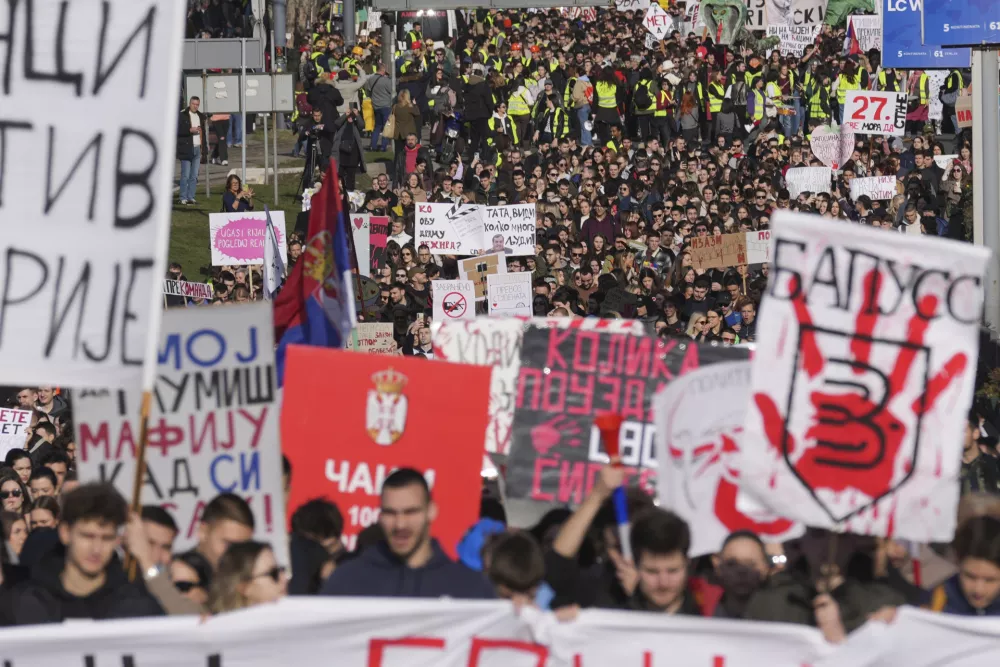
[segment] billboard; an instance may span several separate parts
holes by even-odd
[[[884,67],[907,69],[937,69],[966,68],[971,66],[971,50],[967,48],[954,48],[922,43],[921,30],[921,0],[882,0],[883,20],[882,63]],[[991,2],[995,0],[978,0]]]
[[[933,44],[958,45],[973,45],[1000,44],[1000,3],[995,0],[923,0],[923,11],[924,41]]]

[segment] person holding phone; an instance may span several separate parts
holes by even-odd
[[[356,103],[351,102],[346,113],[338,118],[333,122],[334,132],[332,147],[332,156],[337,160],[340,172],[344,179],[345,188],[349,191],[355,190],[357,173],[366,169],[361,133],[365,129]]]
[[[237,175],[231,174],[227,179],[225,188],[222,199],[222,212],[226,213],[233,212],[253,211],[253,199],[254,193],[252,189],[243,187],[241,180]]]

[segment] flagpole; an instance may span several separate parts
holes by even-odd
[[[350,293],[346,304],[352,330],[356,327],[358,321],[355,291],[355,276],[358,276],[358,288],[360,293],[360,273],[358,268],[357,257],[353,236],[353,230],[350,221],[350,202],[345,182],[342,178],[336,162],[331,159],[337,178],[337,184],[341,191],[343,216],[343,227],[348,243],[348,266],[343,273],[343,280]]]

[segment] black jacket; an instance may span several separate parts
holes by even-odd
[[[491,88],[484,78],[473,74],[463,88],[463,95],[465,107],[465,119],[470,120],[476,120],[487,119],[493,115],[493,101]]]
[[[309,92],[307,98],[308,102],[314,109],[319,108],[322,112],[322,122],[332,128],[334,122],[339,116],[338,107],[344,104],[344,100],[340,91],[331,84],[317,84]]]
[[[0,609],[0,619],[7,625],[27,625],[62,622],[68,619],[91,619],[98,620],[132,618],[164,615],[163,609],[141,584],[129,583],[117,556],[113,557],[107,569],[106,581],[102,587],[85,598],[76,597],[65,590],[60,578],[65,562],[64,549],[58,547],[32,567],[30,579],[7,593],[4,597]]]
[[[193,136],[190,131],[191,126],[189,114],[189,108],[187,106],[179,112],[177,128],[176,157],[179,160],[192,160],[194,152],[193,150],[194,146]],[[198,114],[201,131],[201,146],[205,148],[207,135],[206,128],[206,118],[204,114],[199,111]]]

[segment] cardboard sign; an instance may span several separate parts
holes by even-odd
[[[853,27],[854,35],[858,42],[861,53],[866,53],[872,49],[880,49],[882,41],[882,20],[881,15],[850,15],[848,18],[849,26]]]
[[[433,363],[404,356],[392,359],[323,348],[291,346],[287,358],[282,419],[282,444],[295,472],[289,503],[289,512],[311,498],[327,497],[338,504],[345,516],[344,541],[352,550],[358,533],[378,520],[382,481],[397,467],[413,467],[425,473],[439,510],[431,531],[451,555],[464,532],[478,519],[481,488],[482,438],[488,422],[490,370],[478,366]],[[336,432],[337,448],[316,447],[316,443],[328,438]],[[442,400],[442,388],[450,388],[447,401]],[[338,406],[335,419],[330,413],[330,405]]]
[[[846,131],[842,126],[834,126],[825,125],[817,127],[812,133],[810,140],[810,150],[822,163],[833,170],[837,170],[850,159],[855,149],[856,140],[854,133]]]
[[[431,254],[440,255],[473,255],[483,249],[484,225],[483,207],[478,205],[439,203],[419,203],[416,205],[414,246],[426,244]]]
[[[770,229],[769,230],[753,231],[746,232],[747,256],[747,264],[758,264],[767,263],[771,261],[770,249],[771,245],[770,241],[771,237]]]
[[[532,303],[533,297],[532,274],[524,272],[501,275],[491,275],[487,277],[488,287],[488,309],[489,315],[530,317],[533,313]]]
[[[377,276],[386,263],[385,252],[388,240],[389,232],[389,218],[385,216],[370,216],[368,220],[369,234],[370,261],[371,273],[369,273]]]
[[[767,25],[767,36],[779,36],[780,42],[778,48],[782,56],[793,55],[797,57],[802,56],[806,47],[813,44],[821,29],[821,24],[807,26],[773,25]]]
[[[850,195],[851,199],[856,201],[858,197],[865,195],[874,200],[891,200],[897,193],[895,176],[880,176],[853,178],[850,184]]]
[[[471,320],[475,318],[476,287],[472,280],[432,280],[431,284],[433,304],[433,322],[442,322],[458,320]]]
[[[4,221],[0,250],[0,384],[16,386],[60,385],[140,388],[142,362],[162,304],[161,281],[165,274],[179,112],[175,82],[181,67],[185,7],[174,0],[113,0],[103,3],[64,3],[53,0],[36,0],[32,3],[8,4],[4,30],[10,47],[3,85],[5,112],[0,200]]]
[[[537,216],[535,204],[512,205],[484,207],[484,246],[492,253],[520,256],[535,255]]]
[[[863,135],[903,136],[905,132],[907,105],[907,97],[905,93],[861,90],[850,90],[846,92],[842,127],[847,131]]]
[[[949,542],[954,532],[959,489],[957,482],[967,410],[972,398],[983,295],[983,275],[990,252],[985,248],[928,237],[898,234],[781,210],[772,221],[774,252],[767,297],[763,301],[753,369],[753,395],[740,471],[743,485],[764,504],[812,527],[926,542]]]
[[[27,430],[31,423],[31,411],[15,409],[0,408],[0,460],[4,459],[9,451],[15,449],[23,449],[27,441]]]
[[[459,273],[462,280],[470,280],[474,283],[475,291],[475,301],[485,300],[488,286],[487,281],[489,275],[507,274],[506,260],[498,254],[489,254],[465,259],[459,261]]]
[[[371,228],[371,214],[352,214],[349,216],[358,269],[361,275],[368,277],[372,275],[370,238]]]
[[[691,237],[689,246],[693,268],[704,269],[730,267],[747,264],[747,238],[745,233],[726,234],[718,236],[710,235],[702,237],[697,236]]]
[[[829,167],[799,167],[786,170],[785,176],[787,188],[791,198],[796,198],[802,192],[818,193],[822,192],[829,193],[831,185],[832,173]]]
[[[206,503],[221,492],[235,492],[248,501],[256,519],[256,538],[270,543],[281,561],[288,562],[278,433],[272,313],[268,302],[218,308],[169,310],[164,313],[155,396],[149,421],[146,481],[142,489],[142,503],[160,505],[169,511],[181,529],[173,548],[178,552],[195,547],[199,520]],[[137,393],[84,390],[76,393],[78,468],[81,482],[100,481],[112,483],[127,499],[132,496],[136,448],[139,435],[139,397]]]
[[[264,261],[264,246],[267,235],[266,230],[266,212],[248,212],[238,213],[213,213],[209,215],[210,246],[213,266],[240,265],[262,265]],[[284,211],[271,211],[272,222],[278,242],[279,253],[287,267],[287,238]]]
[[[352,334],[347,340],[346,349],[358,352],[372,354],[394,355],[398,354],[398,348],[394,336],[394,323],[372,322],[360,323],[352,330]]]
[[[170,296],[180,296],[190,298],[211,300],[213,296],[212,286],[209,284],[165,279],[163,282],[163,294]]]
[[[973,124],[973,95],[960,95],[956,101],[955,108],[959,129],[971,128]]]
[[[662,40],[666,38],[674,28],[673,18],[657,4],[651,4],[646,12],[643,23],[647,31],[654,35],[656,39]]]

